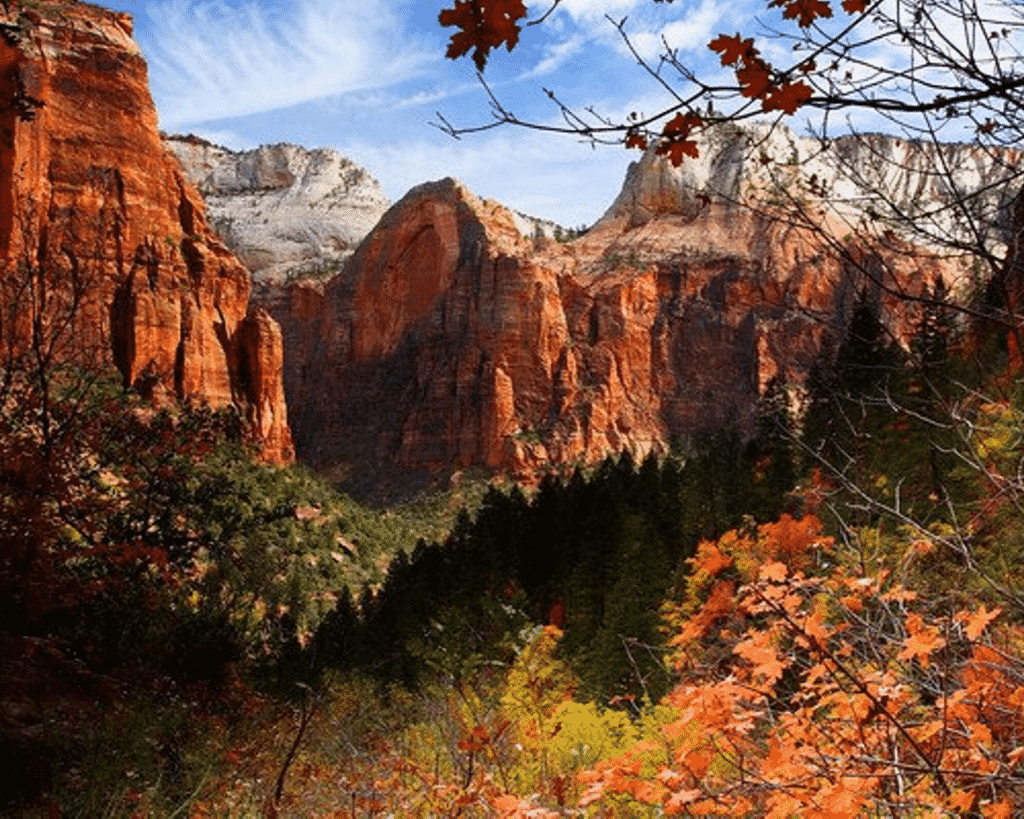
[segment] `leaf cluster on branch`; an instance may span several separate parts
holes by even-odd
[[[845,0],[838,6],[846,19],[833,21],[836,11],[829,0],[766,0],[767,9],[781,9],[782,23],[794,23],[796,31],[764,27],[760,34],[792,45],[794,59],[786,65],[774,65],[765,59],[752,36],[722,33],[707,44],[734,73],[735,84],[723,84],[698,76],[666,41],[657,63],[642,56],[631,41],[625,20],[608,19],[652,83],[667,93],[671,101],[662,110],[646,115],[633,114],[624,121],[600,115],[587,105],[573,106],[547,90],[565,122],[559,125],[521,119],[504,107],[485,82],[494,114],[492,123],[458,128],[439,115],[441,129],[455,136],[508,124],[583,136],[592,140],[624,143],[628,148],[646,149],[649,135],[671,145],[680,127],[678,115],[694,117],[704,102],[726,110],[703,123],[741,120],[767,112],[790,116],[805,108],[823,113],[823,132],[831,112],[868,110],[889,119],[896,131],[930,140],[946,127],[943,120],[972,124],[975,135],[996,144],[1012,144],[1021,137],[1021,10],[1008,0],[983,5],[974,0],[944,0],[940,2]],[[453,59],[471,51],[482,79],[490,50],[504,43],[510,51],[516,46],[527,11],[519,0],[462,0],[440,14],[441,25],[458,27],[446,54]],[[677,166],[692,150],[676,148],[664,151]],[[525,25],[542,24],[561,4],[555,0],[543,14]],[[891,49],[891,57],[881,61],[873,56],[882,46]]]

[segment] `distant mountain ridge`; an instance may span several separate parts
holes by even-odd
[[[309,148],[289,143],[266,144],[251,150],[235,151],[193,135],[164,135],[164,144],[181,162],[184,172],[204,196],[209,222],[233,251],[261,282],[305,275],[321,276],[336,272],[392,204],[370,172],[332,148]],[[523,236],[555,238],[570,234],[568,229],[554,222],[515,212],[513,218]]]
[[[628,168],[621,191],[597,224],[615,223],[632,229],[661,214],[694,215],[711,201],[736,208],[763,207],[770,204],[799,208],[824,206],[833,231],[863,230],[867,219],[891,227],[919,245],[932,246],[952,237],[972,245],[980,239],[1005,244],[1010,223],[1009,207],[1024,174],[1020,149],[987,149],[975,144],[918,142],[898,136],[875,133],[847,135],[826,140],[798,136],[783,124],[749,123],[741,126],[730,124],[709,128],[695,137],[699,154],[676,168],[656,154],[654,146]]]
[[[672,441],[731,423],[750,430],[758,398],[773,378],[801,384],[823,348],[842,333],[860,293],[866,289],[897,338],[910,339],[918,312],[863,275],[856,262],[871,257],[871,249],[851,247],[852,260],[835,258],[819,235],[772,215],[712,202],[696,214],[660,213],[636,228],[609,220],[567,244],[523,239],[508,209],[476,197],[455,179],[418,185],[389,210],[338,275],[325,282],[295,282],[264,303],[281,324],[285,343],[285,386],[298,457],[319,470],[346,480],[355,492],[434,479],[469,466],[529,478],[547,470],[593,461],[628,448],[637,457],[668,450]],[[920,296],[939,276],[950,285],[964,276],[961,268],[932,256],[906,257],[892,249],[881,268],[888,290]]]

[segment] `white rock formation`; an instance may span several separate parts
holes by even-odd
[[[642,226],[661,213],[694,217],[713,200],[718,206],[756,207],[768,204],[794,204],[824,212],[838,233],[892,230],[919,244],[937,247],[957,238],[975,246],[979,238],[995,250],[1004,240],[1008,204],[1021,186],[1021,152],[1013,149],[986,149],[978,145],[922,143],[883,134],[846,136],[823,142],[812,138],[798,137],[784,125],[726,125],[710,128],[696,136],[700,155],[695,160],[687,157],[678,169],[656,154],[653,144],[638,162],[631,163],[621,192],[597,225],[619,223],[628,228]]]
[[[524,238],[537,238],[542,236],[551,239],[566,237],[570,234],[570,229],[552,221],[531,216],[515,210],[510,210],[514,224]]]
[[[289,144],[265,145],[251,151],[235,152],[194,137],[169,136],[163,142],[179,159],[187,176],[195,183],[206,201],[208,221],[259,280],[275,280],[304,271],[335,271],[369,232],[391,204],[378,183],[366,170],[332,149],[323,148],[312,150]]]

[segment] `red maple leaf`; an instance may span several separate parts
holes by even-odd
[[[659,145],[657,153],[661,155],[667,155],[674,168],[680,166],[682,163],[684,155],[693,158],[699,158],[699,150],[695,142],[691,140],[670,140]]]
[[[627,131],[625,144],[627,149],[636,148],[644,152],[648,146],[647,139],[643,134],[632,128]]]
[[[867,7],[867,0],[843,0],[842,7],[850,14],[856,14],[863,13]]]
[[[695,114],[679,112],[663,127],[663,136],[674,138],[685,138],[696,128],[703,126],[703,121],[701,117]]]
[[[829,4],[823,0],[772,0],[769,6],[785,7],[784,19],[794,19],[799,18],[798,22],[801,27],[808,28],[818,17],[827,18],[832,17],[832,10]]]
[[[741,94],[746,97],[755,98],[761,98],[772,88],[770,76],[770,66],[762,60],[756,59],[747,63],[741,68],[737,70],[736,75],[741,87]]]
[[[758,52],[753,46],[753,38],[741,40],[740,35],[729,36],[722,34],[708,44],[710,49],[721,54],[721,65],[733,65],[742,59],[745,63],[755,58]]]
[[[517,21],[527,16],[527,11],[522,0],[456,0],[454,7],[440,11],[438,19],[441,26],[455,26],[461,30],[451,36],[446,56],[454,60],[474,49],[472,57],[479,71],[484,70],[490,49],[505,44],[510,52],[517,45],[520,29]]]
[[[786,83],[780,87],[772,88],[762,101],[762,107],[765,112],[779,110],[790,115],[795,114],[796,109],[807,102],[813,94],[810,87],[802,81],[794,83]]]
[[[679,112],[664,127],[662,133],[662,139],[656,151],[659,155],[667,155],[673,166],[677,167],[682,163],[684,155],[695,159],[700,155],[696,142],[688,138],[693,130],[700,127],[704,124],[702,119],[696,114]]]

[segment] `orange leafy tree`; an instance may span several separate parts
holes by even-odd
[[[666,814],[787,817],[833,817],[871,815],[1010,817],[1024,808],[1024,774],[1018,768],[1024,752],[1024,666],[1019,653],[1020,630],[1007,627],[992,633],[1000,609],[933,610],[913,592],[884,578],[838,568],[823,574],[813,568],[837,561],[834,545],[811,515],[798,522],[785,516],[777,523],[700,544],[688,598],[669,613],[676,630],[673,662],[683,681],[666,699],[677,711],[659,742],[649,742],[580,775],[587,788],[579,802],[582,807],[613,802],[660,807]]]
[[[865,571],[824,533],[814,515],[739,529],[700,544],[684,599],[665,608],[666,628],[673,634],[669,661],[680,683],[656,708],[625,712],[573,700],[576,684],[567,665],[557,658],[558,628],[538,628],[511,667],[437,687],[425,699],[395,690],[388,710],[366,705],[372,694],[350,682],[325,693],[321,716],[294,761],[281,809],[326,816],[488,817],[550,819],[563,816],[640,817],[667,815],[775,817],[935,816],[1010,817],[1024,809],[1024,667],[1019,646],[1024,636],[1008,612],[982,605],[945,606],[900,584],[883,571]],[[209,816],[246,796],[212,790],[192,812]],[[254,778],[258,769],[250,751],[240,747],[229,755]],[[376,725],[365,735],[346,727],[368,716]],[[413,714],[408,721],[391,716],[400,710]]]

